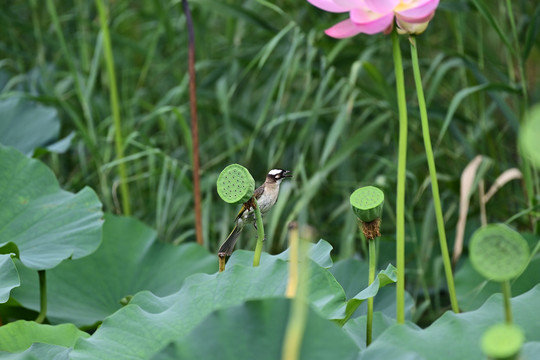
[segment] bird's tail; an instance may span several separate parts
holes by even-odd
[[[233,229],[225,241],[221,246],[218,251],[218,255],[221,256],[230,256],[232,253],[237,239],[243,228],[242,224],[243,225],[241,221],[238,221]]]

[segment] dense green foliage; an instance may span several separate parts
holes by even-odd
[[[186,19],[180,1],[105,1],[116,76],[112,83],[106,66],[103,28],[94,1],[14,1],[7,2],[1,11],[0,66],[0,314],[0,350],[6,358],[120,358],[205,358],[231,344],[245,346],[223,353],[224,358],[244,358],[263,345],[279,350],[292,301],[283,299],[288,274],[287,225],[296,219],[314,229],[322,240],[311,248],[307,337],[329,340],[327,351],[340,358],[374,359],[431,357],[462,345],[450,358],[463,359],[480,357],[479,337],[491,325],[503,320],[499,285],[485,280],[473,270],[468,258],[469,237],[486,219],[488,223],[504,222],[525,236],[532,253],[527,269],[512,283],[515,322],[525,330],[524,358],[533,359],[540,347],[540,328],[529,320],[537,315],[540,277],[539,230],[540,177],[538,170],[524,161],[517,141],[521,136],[534,153],[536,124],[520,135],[526,112],[540,101],[540,5],[533,1],[442,0],[433,21],[417,41],[449,248],[452,253],[460,217],[466,219],[462,255],[455,265],[457,294],[463,314],[444,313],[449,307],[407,38],[401,37],[409,118],[406,207],[406,326],[396,325],[394,277],[395,231],[398,112],[390,37],[380,34],[335,41],[322,31],[346,15],[325,13],[303,1],[190,0],[195,33],[204,249],[195,245],[192,156]],[[219,199],[215,182],[223,168],[235,162],[248,168],[258,186],[270,168],[292,169],[294,177],[281,185],[280,199],[265,219],[266,242],[260,268],[251,268],[252,253],[240,249],[230,258],[225,273],[217,273],[217,249],[232,228],[237,209]],[[355,189],[373,184],[384,191],[378,268],[382,270],[374,286],[367,285],[367,246],[362,239],[348,198]],[[47,269],[50,326],[32,322],[40,308],[38,271]],[[374,343],[365,353],[365,299],[375,295]],[[484,195],[503,171],[518,168],[525,179],[504,181],[488,201]],[[125,166],[132,219],[119,216],[126,213],[121,191],[120,165]],[[115,129],[110,92],[118,87],[121,133]],[[256,232],[246,227],[236,248],[254,249]],[[462,171],[479,155],[483,156],[469,182],[461,181]],[[302,346],[302,359],[325,353],[307,340]],[[239,335],[221,337],[239,324],[254,326]],[[122,138],[124,158],[118,160],[118,135]],[[250,336],[260,332],[268,342]]]

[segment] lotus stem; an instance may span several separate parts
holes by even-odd
[[[308,282],[309,262],[307,258],[307,242],[304,237],[299,235],[298,223],[294,222],[289,225],[290,258],[289,259],[289,282],[287,288],[286,296],[292,298],[289,317],[284,337],[281,360],[298,360],[301,354],[300,353],[305,332],[309,308],[306,299],[308,295]]]
[[[377,260],[376,247],[376,239],[368,239],[369,247],[369,269],[368,286],[374,282],[375,278]],[[375,298],[371,297],[366,300],[368,301],[367,306],[366,345],[369,346],[372,340],[372,331],[374,304],[374,299]]]
[[[258,233],[257,238],[256,248],[255,248],[253,264],[254,267],[259,266],[262,252],[264,237],[264,227],[260,210],[256,199],[253,196],[253,202],[256,220],[257,230]]]
[[[512,325],[513,321],[512,313],[510,299],[511,301],[511,289],[509,280],[506,280],[501,283],[503,298],[505,314],[505,320],[508,325]]]
[[[286,298],[294,298],[297,292],[299,281],[299,238],[298,231],[296,223],[291,223],[289,226],[290,233],[289,238],[289,274],[287,286],[285,294]]]
[[[411,35],[410,40],[411,56],[415,83],[420,114],[423,138],[430,177],[438,232],[442,257],[450,299],[452,309],[455,313],[459,313],[459,308],[454,283],[451,262],[449,254],[444,224],[444,220],[439,191],[437,175],[432,146],[430,137],[427,111],[418,60],[416,41],[415,37]]]
[[[40,311],[35,321],[40,324],[43,323],[46,317],[47,309],[47,300],[46,277],[46,271],[44,270],[39,270],[38,273],[39,278],[40,298]]]
[[[397,322],[403,324],[405,320],[404,304],[405,294],[405,193],[406,171],[407,139],[407,113],[404,78],[403,71],[402,58],[397,31],[395,29],[392,34],[393,52],[395,71],[399,118],[398,162],[397,181],[396,212],[396,257],[397,279],[396,290]]]
[[[222,254],[218,254],[219,264],[219,272],[223,272],[225,270],[226,262],[226,255]]]

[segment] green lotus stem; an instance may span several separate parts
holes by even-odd
[[[309,307],[306,300],[308,295],[308,281],[309,263],[306,258],[307,250],[307,241],[300,236],[297,223],[292,223],[289,227],[290,231],[289,236],[290,249],[289,266],[289,281],[286,296],[292,299],[288,321],[284,337],[281,360],[298,360],[299,358],[306,327]],[[295,280],[290,278],[296,276]]]
[[[293,298],[296,296],[299,284],[299,269],[300,265],[299,261],[299,253],[300,249],[298,231],[296,223],[291,223],[289,226],[290,231],[289,240],[289,272],[287,285],[285,295],[288,298]]]
[[[260,262],[260,259],[262,251],[264,238],[264,228],[261,213],[256,199],[253,196],[253,201],[255,213],[258,234],[257,239],[256,248],[255,248],[253,264],[254,267],[259,266]]]
[[[369,247],[369,269],[368,286],[374,282],[375,278],[377,258],[376,251],[376,239],[368,239]],[[369,346],[372,340],[372,332],[373,314],[374,298],[370,297],[367,301],[367,317],[366,340],[366,346]]]
[[[115,135],[115,146],[117,158],[120,160],[124,158],[124,147],[121,126],[120,111],[116,78],[114,65],[114,61],[109,30],[107,22],[107,16],[103,2],[103,0],[96,0],[96,4],[98,9],[100,19],[101,29],[103,36],[104,53],[110,89],[110,98],[112,113]],[[120,178],[120,189],[122,200],[122,210],[124,215],[128,216],[131,214],[129,190],[128,186],[127,171],[125,162],[121,161],[117,164]]]
[[[420,71],[415,37],[411,35],[410,39],[411,57],[420,113],[421,124],[426,156],[428,164],[437,225],[441,251],[452,310],[456,313],[460,312],[455,289],[450,257],[449,254],[444,224],[444,220],[439,191],[436,168],[434,158],[432,146],[430,138],[428,118]]]
[[[397,96],[399,116],[398,164],[397,179],[396,214],[396,261],[397,275],[396,294],[397,312],[397,323],[404,323],[405,319],[404,303],[405,295],[405,279],[404,275],[405,269],[405,192],[406,170],[407,138],[407,113],[402,58],[397,31],[395,29],[392,34],[393,50],[393,55],[395,70]]]
[[[511,325],[513,321],[511,306],[510,299],[511,301],[511,289],[509,280],[506,280],[501,283],[503,298],[505,313],[505,320],[508,325]]]
[[[40,298],[40,311],[35,321],[41,324],[45,320],[47,311],[47,301],[46,278],[46,271],[44,270],[39,270],[38,273],[39,278]]]

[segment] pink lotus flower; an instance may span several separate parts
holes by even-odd
[[[338,13],[349,12],[349,19],[343,21],[326,30],[325,33],[330,36],[336,38],[347,38],[361,33],[370,34],[374,34],[382,32],[389,33],[392,29],[395,16],[399,33],[419,34],[425,30],[429,22],[434,15],[436,9],[440,0],[306,0],[313,5],[325,11]]]

